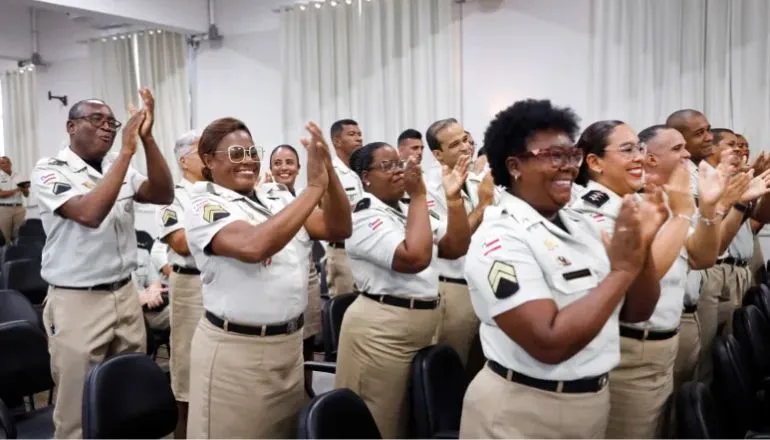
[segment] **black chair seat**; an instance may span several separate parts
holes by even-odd
[[[148,355],[136,353],[115,356],[93,367],[86,377],[82,405],[83,438],[131,438],[142,439],[161,438],[173,432],[176,426],[178,417],[176,402],[165,372]]]
[[[707,385],[700,382],[687,382],[680,388],[676,401],[676,407],[678,438],[689,439],[712,439],[727,438],[723,414],[719,411],[716,403]]]
[[[50,366],[50,359],[46,336],[40,328],[26,321],[13,321],[0,324],[0,398],[7,402],[12,402],[26,396],[52,389],[54,385],[51,375]]]
[[[745,353],[752,381],[755,385],[761,383],[764,378],[770,376],[770,326],[759,308],[752,305],[735,310],[733,318],[733,333],[740,346],[746,348]]]
[[[342,388],[334,390],[315,397],[300,411],[298,426],[298,438],[303,439],[378,439],[382,438],[375,421],[365,402],[351,390]]]
[[[39,259],[18,259],[20,260],[6,261],[3,266],[3,289],[9,289],[18,291],[28,298],[33,305],[41,304],[47,295],[48,285],[42,278],[40,274],[41,268],[41,263]]]
[[[50,406],[37,410],[27,414],[23,417],[15,420],[18,438],[23,439],[46,439],[53,438],[55,427],[53,420],[53,406]]]
[[[46,235],[42,223],[41,219],[27,219],[21,226],[19,230],[19,237],[28,236],[40,236],[45,237]]]
[[[357,297],[357,294],[352,293],[346,294],[338,295],[328,300],[324,305],[322,311],[322,328],[324,344],[324,361],[329,362],[336,362],[337,350],[344,313]]]
[[[423,348],[417,352],[412,362],[411,381],[412,417],[416,438],[458,438],[463,400],[468,384],[466,371],[458,354],[448,345],[441,344]]]

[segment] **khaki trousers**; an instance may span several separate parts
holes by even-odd
[[[187,432],[188,438],[295,438],[298,414],[305,402],[302,350],[302,331],[297,331],[291,334],[262,337],[229,333],[212,325],[205,318],[200,320],[192,341],[190,362],[190,393]]]
[[[308,301],[304,314],[305,320],[303,328],[303,340],[312,337],[321,332],[321,293],[319,276],[311,260],[308,288]]]
[[[365,401],[375,420],[383,438],[404,438],[407,434],[407,427],[410,416],[410,399],[408,391],[412,360],[417,351],[431,344],[440,316],[440,309],[425,310],[409,309],[383,304],[360,295],[346,311],[343,320],[338,350],[337,369],[334,388],[348,388],[355,392]]]
[[[693,380],[697,377],[696,373],[701,347],[700,335],[701,329],[697,313],[683,313],[680,324],[679,343],[674,369],[674,393],[678,391],[682,384]]]
[[[441,318],[437,330],[437,342],[449,345],[458,353],[463,364],[467,366],[471,346],[479,330],[480,322],[476,315],[471,302],[468,286],[461,284],[441,281],[439,285],[439,291],[442,299],[441,304]]]
[[[146,352],[146,336],[143,316],[139,299],[133,283],[129,283],[114,292],[59,289],[51,286],[48,291],[43,316],[44,325],[47,333],[53,379],[57,387],[56,399],[53,417],[55,425],[55,438],[82,438],[82,398],[85,377],[92,366],[116,354]]]
[[[669,404],[673,391],[673,371],[679,342],[678,335],[668,339],[659,341],[642,341],[625,337],[620,338],[621,357],[620,364],[610,372],[609,384],[611,399],[609,420],[606,437],[611,439],[620,438],[640,438],[644,439],[661,438],[668,425]]]
[[[552,392],[530,387],[513,382],[501,377],[485,366],[469,385],[464,398],[460,429],[460,438],[504,439],[509,438],[566,438],[570,439],[585,438],[604,438],[610,407],[610,394],[607,386],[596,393],[577,393],[573,394]]]
[[[187,402],[189,398],[190,354],[191,341],[196,328],[203,314],[201,287],[201,280],[199,275],[183,274],[172,272],[169,279],[170,295],[170,341],[171,349],[169,365],[172,389],[177,401]]]
[[[701,345],[700,357],[697,370],[699,380],[710,385],[713,376],[712,353],[712,345],[717,333],[718,325],[718,314],[719,300],[725,281],[725,275],[723,265],[717,265],[703,271],[699,297],[697,315],[701,331],[700,337]]]
[[[725,276],[725,280],[721,294],[718,309],[718,325],[724,324],[724,334],[730,334],[732,330],[733,312],[740,307],[744,296],[746,292],[751,285],[752,276],[749,268],[724,264],[722,265]]]
[[[18,231],[25,220],[26,210],[23,206],[6,206],[0,205],[0,231],[5,239],[7,245],[13,243],[18,236]]]
[[[343,294],[354,293],[355,289],[354,281],[350,267],[349,259],[344,249],[328,247],[326,257],[327,285],[330,298]]]

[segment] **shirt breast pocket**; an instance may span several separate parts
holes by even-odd
[[[563,271],[553,274],[550,278],[550,283],[554,291],[558,306],[565,305],[574,301],[583,296],[598,285],[598,276],[590,269],[585,268],[568,271]],[[564,305],[559,301],[559,297],[565,298]]]

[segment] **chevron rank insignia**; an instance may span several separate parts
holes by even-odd
[[[211,223],[227,217],[231,214],[226,210],[219,204],[206,204],[203,208],[203,217],[206,222]]]
[[[55,195],[58,195],[64,193],[68,191],[72,188],[69,184],[61,182],[55,182],[53,185],[52,190]]]
[[[592,190],[584,195],[582,198],[584,200],[588,203],[598,208],[605,204],[609,199],[609,195],[604,192],[596,190]]]
[[[175,211],[171,209],[165,209],[162,216],[162,220],[164,227],[169,227],[174,225],[178,223],[178,220],[177,215]]]
[[[515,270],[512,265],[499,261],[495,261],[489,271],[488,278],[491,288],[496,298],[501,299],[505,299],[515,294],[520,288]]]

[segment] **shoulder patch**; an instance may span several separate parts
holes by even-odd
[[[371,204],[371,200],[368,198],[362,198],[355,206],[353,212],[357,212],[370,208]]]
[[[163,210],[162,218],[162,222],[164,227],[169,227],[174,225],[178,223],[178,220],[176,212],[173,209],[167,208]]]
[[[609,195],[604,192],[597,190],[593,190],[580,197],[588,203],[596,207],[600,207],[606,203],[609,199]]]
[[[56,195],[58,195],[64,193],[68,191],[72,188],[68,183],[60,182],[54,182],[53,186],[52,187],[52,192]]]
[[[218,204],[212,203],[206,203],[203,207],[203,217],[206,222],[211,223],[222,219],[231,215],[225,208]]]
[[[496,298],[501,299],[505,299],[513,295],[518,292],[520,287],[518,281],[515,269],[512,265],[499,261],[495,261],[492,266],[488,274],[488,280],[491,288]]]

